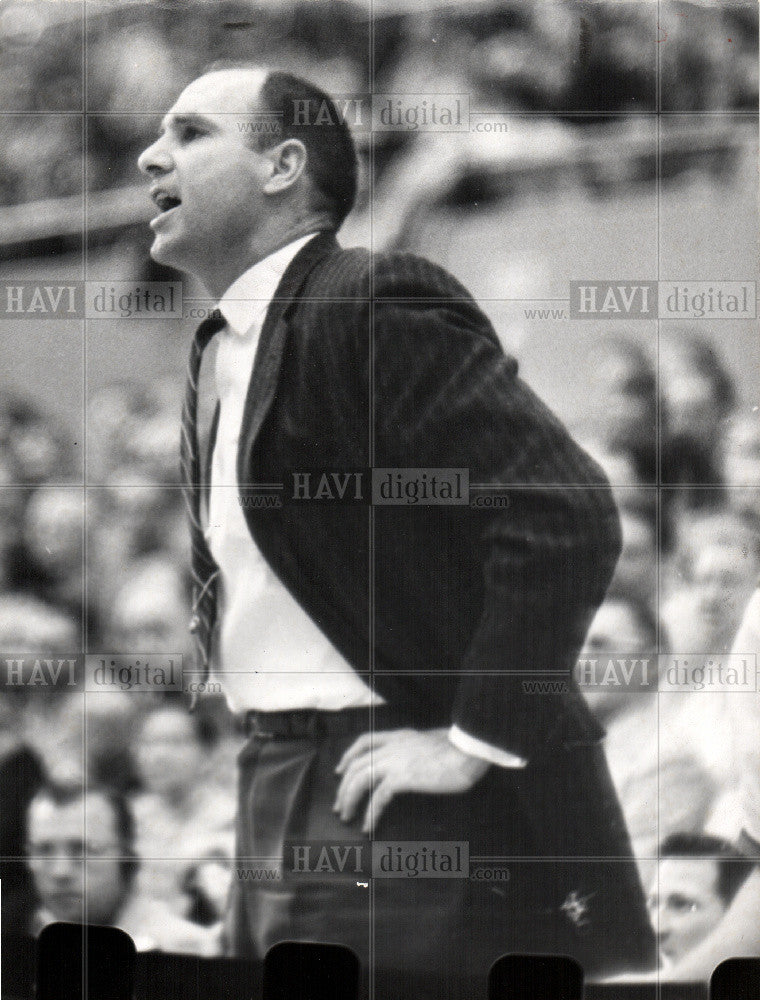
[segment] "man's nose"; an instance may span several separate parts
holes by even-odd
[[[658,949],[662,950],[667,944],[669,940],[670,936],[670,930],[665,932],[660,932],[656,934],[656,944]]]
[[[167,172],[172,168],[173,164],[171,157],[165,145],[163,145],[162,139],[158,139],[150,146],[143,151],[138,158],[137,165],[140,171],[145,174],[150,176]]]
[[[652,923],[657,937],[658,943],[664,942],[669,936],[672,930],[670,916],[666,908],[662,907],[652,914]]]
[[[50,874],[59,882],[69,882],[75,880],[77,873],[77,861],[64,854],[62,854],[51,860],[50,869]]]

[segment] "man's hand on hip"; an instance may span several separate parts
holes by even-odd
[[[336,773],[342,776],[333,808],[344,822],[351,821],[364,794],[370,793],[362,828],[364,833],[372,833],[388,803],[397,793],[412,792],[434,794],[454,794],[466,792],[481,778],[490,765],[487,761],[462,752],[449,740],[447,728],[422,731],[407,729],[366,733],[360,736],[347,750],[336,767]]]

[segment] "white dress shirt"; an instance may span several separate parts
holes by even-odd
[[[280,280],[296,254],[314,234],[310,234],[287,245],[244,272],[223,295],[218,306],[228,325],[220,331],[216,367],[216,387],[220,405],[220,414],[212,459],[207,540],[221,572],[219,651],[217,673],[232,712],[308,709],[335,710],[385,704],[381,696],[373,692],[296,601],[269,566],[250,535],[239,498],[237,475],[237,453],[245,402],[261,327]],[[464,752],[503,766],[522,766],[525,762],[452,726],[450,740]]]

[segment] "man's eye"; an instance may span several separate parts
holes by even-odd
[[[674,896],[669,898],[669,905],[672,910],[679,912],[695,912],[698,908],[698,903],[692,899],[680,896]]]
[[[196,138],[200,137],[204,134],[201,130],[194,126],[184,126],[181,131],[180,137],[183,142],[191,141]]]

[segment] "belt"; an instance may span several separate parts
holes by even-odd
[[[252,710],[242,714],[242,726],[247,736],[262,739],[282,740],[291,739],[314,738],[320,736],[358,734],[372,729],[374,711],[374,728],[383,729],[402,724],[400,718],[393,719],[386,706],[368,707],[332,711],[315,709],[307,709],[267,712]]]

